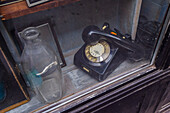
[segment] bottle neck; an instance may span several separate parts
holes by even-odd
[[[25,40],[25,44],[31,46],[37,46],[41,44],[42,44],[42,43],[41,39],[37,38],[38,39],[30,40]]]
[[[40,33],[38,29],[34,27],[29,27],[23,30],[21,35],[25,41],[27,45],[36,45],[40,43],[41,43],[41,39],[39,37]]]

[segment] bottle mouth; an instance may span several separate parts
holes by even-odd
[[[24,38],[26,40],[33,40],[37,38],[38,38],[38,37],[40,34],[39,30],[37,28],[33,27],[29,27],[25,29],[24,29],[21,34],[22,38]]]

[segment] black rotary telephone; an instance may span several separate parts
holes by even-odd
[[[112,73],[112,71],[116,69],[120,64],[128,58],[130,60],[135,62],[139,61],[143,59],[144,51],[141,47],[131,40],[131,36],[127,34],[125,35],[121,34],[117,29],[111,30],[109,25],[108,23],[104,23],[102,30],[100,29],[96,26],[92,25],[85,28],[82,34],[82,38],[85,43],[78,51],[75,55],[74,58],[74,64],[81,69],[99,81],[102,81],[107,78],[108,75]]]

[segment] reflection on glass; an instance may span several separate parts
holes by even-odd
[[[118,61],[123,60],[119,66],[111,73],[109,75],[106,80],[100,83],[87,74],[75,66],[73,62],[76,53],[85,43],[82,38],[82,33],[85,28],[90,25],[94,25],[99,27],[101,29],[104,22],[109,22],[111,30],[115,28],[125,35],[126,33],[132,36],[134,20],[134,18],[138,20],[138,18],[135,18],[135,7],[139,0],[81,0],[81,1],[70,4],[60,7],[58,7],[43,11],[20,17],[6,21],[6,25],[8,26],[8,30],[12,33],[16,42],[17,37],[14,33],[14,29],[19,28],[24,28],[24,26],[29,26],[34,23],[48,19],[54,22],[54,31],[56,34],[62,49],[66,62],[67,66],[63,68],[63,74],[67,81],[66,84],[66,97],[75,93],[83,91],[87,91],[87,88],[92,88],[95,86],[101,88],[101,84],[104,82],[107,84],[107,81],[111,81],[113,84],[115,80],[125,79],[131,77],[137,77],[135,76],[127,76],[150,65],[150,62],[154,54],[154,50],[157,45],[156,44],[160,37],[159,36],[160,30],[163,24],[163,21],[169,5],[169,0],[142,0],[142,5],[140,10],[139,19],[137,26],[137,31],[135,39],[130,41],[138,45],[144,50],[144,55],[141,51],[137,51],[136,54],[141,54],[143,55],[142,60],[138,61],[129,61],[126,56],[132,56],[128,59],[135,57],[131,54],[126,55],[122,58],[118,56]],[[105,60],[104,56],[98,60],[98,61],[89,57],[89,52],[93,56],[97,57],[98,55],[103,53],[103,47],[99,44],[100,45],[87,49],[86,55],[89,60],[96,62]],[[42,72],[34,68],[28,74],[33,78],[35,74]],[[40,84],[44,79],[37,77],[38,82],[35,84]],[[101,49],[100,53],[95,51]],[[38,57],[36,61],[38,61],[40,57]],[[36,67],[41,66],[40,64]],[[85,67],[84,69],[88,71]],[[125,60],[123,59],[125,56]]]

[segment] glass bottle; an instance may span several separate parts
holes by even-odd
[[[51,103],[58,100],[62,97],[63,93],[63,84],[64,82],[62,77],[61,68],[57,58],[57,56],[53,50],[44,42],[41,40],[39,36],[41,36],[40,33],[37,28],[33,27],[29,27],[29,28],[24,29],[21,34],[21,37],[25,40],[25,44],[23,52],[21,57],[23,69],[25,73],[26,77],[23,78],[27,78],[29,82],[31,87],[37,96],[37,97],[41,102],[46,103]]]

